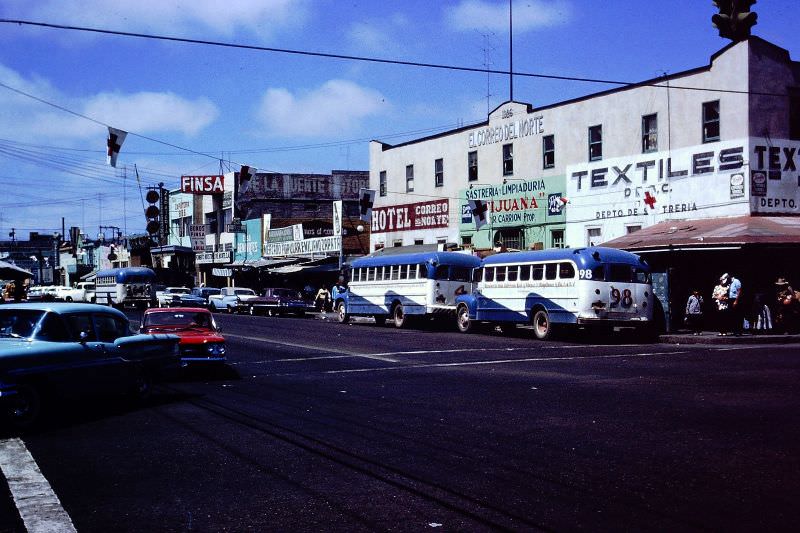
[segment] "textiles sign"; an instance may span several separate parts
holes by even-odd
[[[383,207],[372,207],[371,228],[372,233],[378,233],[409,230],[419,230],[449,227],[449,199],[443,199],[432,201]]]

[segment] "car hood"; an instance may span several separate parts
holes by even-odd
[[[202,329],[191,329],[181,330],[179,329],[173,330],[166,328],[162,328],[157,331],[157,333],[167,333],[178,336],[180,344],[198,344],[218,342],[224,342],[224,337],[217,332],[212,330]],[[151,328],[145,328],[144,333],[151,333]]]

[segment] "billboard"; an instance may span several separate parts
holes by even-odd
[[[213,194],[219,194],[226,192],[225,185],[225,180],[223,175],[211,175],[195,176],[185,175],[181,177],[181,192],[200,195]]]

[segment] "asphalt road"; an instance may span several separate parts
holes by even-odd
[[[216,315],[229,344],[229,365],[225,369],[192,371],[162,386],[154,399],[141,407],[110,401],[66,405],[46,427],[21,439],[77,531],[327,531],[648,530],[796,530],[800,521],[800,394],[800,359],[797,346],[620,344],[629,340],[618,336],[600,341],[582,338],[537,343],[526,330],[466,335],[430,327],[402,330],[365,323],[341,325],[329,320]],[[22,520],[4,478],[0,475],[0,531],[23,530]]]

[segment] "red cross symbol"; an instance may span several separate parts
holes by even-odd
[[[648,205],[651,209],[654,209],[656,201],[656,199],[653,195],[652,197],[649,192],[645,192],[645,194],[644,203]]]
[[[109,137],[107,141],[108,152],[107,155],[111,157],[114,153],[118,153],[122,147],[117,143],[118,136],[113,133],[109,133]]]

